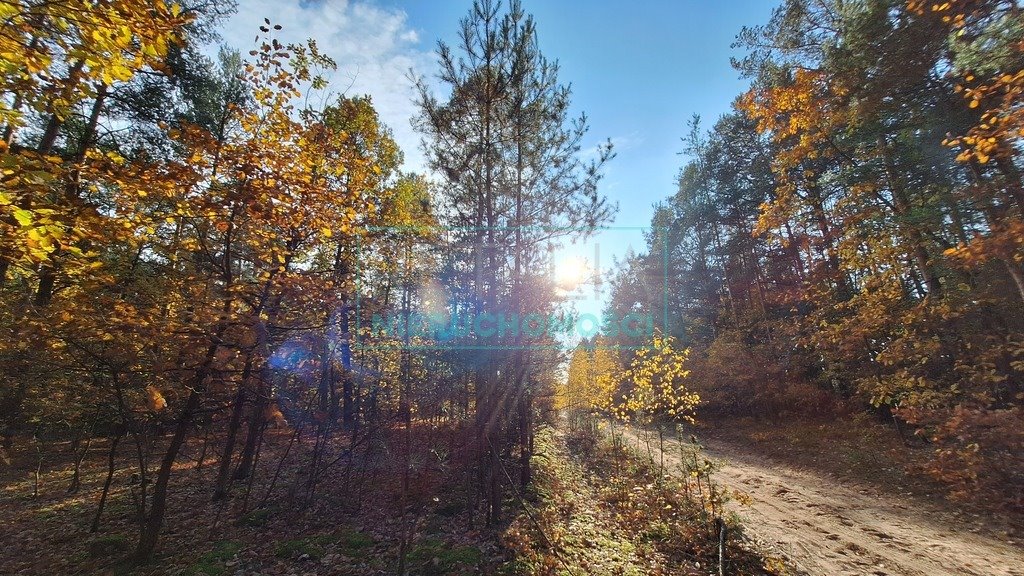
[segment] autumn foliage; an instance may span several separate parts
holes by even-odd
[[[400,534],[399,573],[417,559],[407,544],[441,472],[467,480],[462,497],[470,525],[480,507],[489,526],[500,522],[509,484],[529,485],[534,416],[545,406],[558,358],[555,349],[479,352],[476,343],[386,331],[371,322],[376,315],[463,311],[486,304],[497,310],[549,312],[556,307],[554,284],[538,273],[561,237],[585,235],[612,214],[596,187],[609,147],[590,159],[581,156],[587,121],[569,117],[571,91],[558,80],[558,66],[540,54],[532,18],[518,5],[474,4],[463,30],[467,55],[482,38],[490,61],[457,60],[447,48],[437,53],[441,64],[450,68],[445,95],[418,81],[421,130],[436,178],[401,172],[402,153],[368,97],[333,94],[329,78],[338,66],[313,41],[292,45],[279,40],[281,27],[264,18],[246,55],[224,48],[215,59],[202,52],[233,3],[169,3],[162,0],[56,1],[0,1],[0,130],[0,365],[0,419],[5,463],[36,448],[34,496],[38,496],[46,443],[73,441],[74,477],[71,494],[83,487],[81,468],[94,438],[108,450],[90,532],[101,532],[115,504],[129,500],[131,524],[139,529],[132,560],[149,561],[181,493],[183,469],[216,460],[206,498],[215,527],[224,514],[240,518],[265,509],[276,491],[301,510],[313,506],[323,483],[342,478],[339,500],[355,492],[352,469],[374,469],[382,452],[402,455],[386,461],[397,501],[392,512]],[[437,196],[447,199],[443,215],[434,207]],[[267,494],[257,501],[259,481]]]
[[[655,332],[647,345],[622,349],[612,345],[610,340],[600,336],[578,345],[570,357],[566,381],[557,390],[558,408],[567,410],[571,417],[584,418],[602,415],[643,425],[655,423],[694,423],[695,410],[701,398],[689,388],[687,379],[690,374],[687,365],[688,350],[680,350],[674,338]]]
[[[626,262],[616,286],[616,308],[670,306],[671,333],[691,348],[691,386],[705,400],[707,413],[826,419],[865,408],[890,424],[909,446],[934,452],[930,473],[950,486],[953,495],[999,501],[1019,510],[1024,466],[1018,420],[1024,393],[1024,218],[1020,160],[1024,37],[1020,8],[1013,2],[980,0],[941,2],[812,2],[784,1],[766,25],[743,30],[738,42],[748,53],[734,64],[753,84],[706,135],[696,123],[685,140],[691,161],[679,174],[679,192],[657,209],[649,254]],[[643,291],[642,278],[667,275],[668,295]],[[666,265],[657,239],[669,237]]]
[[[210,410],[225,402],[231,413],[218,492],[227,491],[228,471],[242,478],[250,473],[262,430],[285,421],[280,406],[295,414],[309,410],[309,384],[321,392],[319,406],[329,406],[342,361],[335,333],[354,279],[343,272],[358,238],[380,220],[393,188],[400,154],[367,98],[342,98],[318,110],[301,101],[304,92],[326,87],[320,73],[335,66],[314,44],[285,46],[273,36],[278,28],[267,22],[248,61],[224,53],[219,67],[196,56],[205,77],[189,77],[203,86],[183,86],[180,54],[189,47],[189,32],[216,15],[158,2],[3,2],[3,90],[14,97],[3,99],[2,194],[3,343],[0,352],[7,369],[0,391],[7,439],[32,425],[39,435],[56,432],[56,422],[112,437],[131,437],[139,451],[141,490],[137,503],[141,529],[136,557],[150,557],[165,517],[170,479],[178,453],[198,421],[209,421]],[[161,103],[131,100],[147,81],[179,95],[183,107],[162,118],[141,108]],[[127,121],[146,141],[122,138],[113,125]],[[163,452],[154,468],[145,463],[154,441]],[[275,361],[282,343],[292,346],[297,357]],[[249,422],[247,439],[236,443],[243,422]],[[237,470],[230,465],[240,450]]]

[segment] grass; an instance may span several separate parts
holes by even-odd
[[[192,576],[222,576],[229,571],[225,564],[232,559],[242,550],[243,546],[240,542],[224,540],[214,543],[213,549],[202,556],[184,572]]]
[[[563,437],[550,428],[544,428],[537,433],[535,455],[533,459],[534,481],[528,492],[533,517],[523,514],[515,519],[502,536],[503,543],[514,551],[515,557],[503,567],[501,573],[510,576],[523,576],[539,574],[563,574],[567,566],[575,574],[641,576],[650,572],[639,548],[611,515],[598,496],[597,488],[588,481],[592,478],[569,453]]]
[[[376,544],[376,540],[366,533],[351,529],[343,530],[337,541],[341,553],[352,558],[361,558],[367,556]]]
[[[376,540],[368,534],[352,529],[344,529],[338,532],[282,541],[275,546],[274,554],[277,558],[293,560],[307,559],[312,560],[321,560],[332,547],[345,556],[356,559],[366,558],[376,544]]]
[[[278,512],[278,508],[274,506],[269,506],[271,507],[260,508],[253,510],[242,516],[239,520],[239,524],[242,525],[252,527],[264,527],[270,519]]]
[[[313,536],[315,537],[302,538],[283,541],[279,543],[275,548],[275,556],[282,559],[301,560],[307,559],[318,560],[324,556],[326,546],[333,542],[332,536]]]
[[[91,558],[102,558],[120,555],[127,553],[130,548],[131,544],[129,540],[126,536],[119,534],[112,534],[97,537],[88,543],[88,553]]]
[[[483,558],[479,549],[471,546],[461,546],[453,547],[438,539],[432,538],[427,538],[414,547],[409,554],[410,576],[439,576],[451,574],[472,573]]]
[[[518,518],[503,535],[504,543],[516,551],[515,558],[500,572],[507,575],[562,574],[569,572],[577,574],[638,576],[654,573],[693,574],[717,568],[718,550],[716,519],[721,513],[722,495],[715,494],[714,503],[707,496],[713,468],[701,465],[698,471],[704,495],[698,499],[691,475],[661,477],[657,464],[599,432],[588,429],[561,434],[549,429],[537,435],[537,452],[547,456],[534,459],[536,483],[531,491],[534,517]],[[737,538],[726,542],[727,571],[731,574],[775,574],[786,573]],[[724,518],[731,534],[742,534],[735,517]]]

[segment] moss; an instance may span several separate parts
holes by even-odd
[[[352,529],[344,529],[339,532],[312,536],[279,542],[275,548],[275,556],[284,559],[298,560],[304,556],[308,559],[319,560],[325,556],[329,548],[336,547],[338,552],[351,558],[365,558],[376,544],[376,540],[368,534]]]
[[[518,558],[511,561],[506,562],[497,567],[496,574],[499,576],[531,576],[541,572],[541,567],[522,558]]]
[[[324,547],[316,538],[303,538],[279,542],[275,549],[275,555],[279,558],[297,560],[304,558],[317,560],[323,557],[325,552]]]
[[[476,567],[482,560],[482,553],[478,548],[471,546],[455,547],[442,557],[442,560],[454,565],[460,565],[468,567]]]
[[[348,529],[341,532],[338,538],[337,542],[340,548],[340,552],[350,557],[357,558],[366,556],[376,543],[373,537],[363,532]]]
[[[222,576],[227,572],[227,568],[224,564],[235,557],[242,549],[242,544],[234,541],[220,541],[214,544],[213,549],[202,556],[193,564],[187,568],[185,573],[196,576],[202,575],[209,576]]]
[[[130,543],[126,536],[118,534],[99,536],[88,543],[88,553],[91,558],[101,558],[115,556],[127,553],[130,548]]]
[[[258,508],[242,516],[239,520],[239,524],[252,527],[261,527],[265,525],[271,517],[275,515],[277,511],[277,507],[269,507],[265,508]]]
[[[448,574],[458,574],[460,569],[469,571],[479,565],[482,560],[482,554],[479,549],[470,546],[450,547],[444,542],[438,539],[428,538],[413,548],[408,557],[411,575],[420,576],[440,576]]]

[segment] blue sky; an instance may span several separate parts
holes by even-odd
[[[561,63],[561,81],[573,84],[575,111],[585,111],[590,120],[589,146],[611,137],[618,155],[608,166],[601,190],[620,207],[614,225],[634,229],[604,233],[585,245],[567,249],[562,259],[575,254],[591,257],[598,242],[603,268],[631,246],[637,251],[644,247],[640,227],[648,226],[653,205],[674,193],[676,175],[685,158],[679,155],[690,116],[700,114],[706,127],[728,110],[733,100],[747,86],[730,66],[729,57],[741,54],[729,47],[742,26],[766,23],[775,2],[764,0],[731,0],[724,2],[690,0],[637,2],[634,6],[621,1],[600,0],[591,2],[523,0],[524,9],[535,16],[542,52]],[[239,12],[224,26],[224,42],[247,52],[264,16],[284,26],[283,41],[295,41],[312,38],[340,64],[332,83],[333,93],[370,94],[383,119],[388,123],[406,154],[406,169],[423,169],[418,137],[408,123],[415,111],[408,70],[427,77],[434,73],[436,40],[454,41],[459,21],[468,11],[472,0],[446,1],[398,0],[239,0]],[[577,306],[583,311],[599,311],[603,298],[581,300]]]
[[[734,97],[746,87],[729,64],[730,46],[742,26],[767,22],[773,3],[763,0],[736,0],[725,2],[686,0],[627,3],[620,1],[584,2],[524,0],[524,9],[535,16],[542,51],[562,65],[561,79],[574,85],[574,106],[590,116],[592,142],[611,137],[619,152],[609,167],[603,190],[620,205],[617,226],[647,226],[652,204],[673,193],[675,176],[683,159],[678,155],[688,119],[697,112],[708,124],[727,111]],[[459,19],[467,12],[470,2],[391,2],[383,4],[404,11],[423,43],[432,47],[438,38],[453,41]]]

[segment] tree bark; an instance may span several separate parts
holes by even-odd
[[[118,445],[123,435],[123,431],[119,430],[117,434],[113,439],[111,445],[108,455],[108,469],[97,508],[90,530],[93,534],[98,530],[100,521],[108,495],[115,469],[115,462]]]

